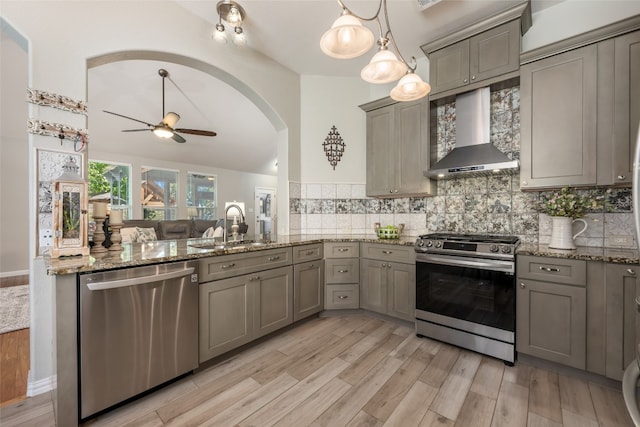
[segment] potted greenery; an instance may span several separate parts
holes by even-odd
[[[538,211],[546,214],[550,216],[552,220],[552,234],[549,247],[556,249],[576,249],[574,242],[575,238],[585,232],[587,228],[587,222],[581,218],[588,212],[604,209],[606,203],[605,194],[596,190],[590,191],[583,191],[579,193],[575,190],[568,187],[564,187],[558,191],[549,193],[542,193],[538,205]],[[582,222],[583,228],[574,235],[572,231],[572,225],[576,222]]]

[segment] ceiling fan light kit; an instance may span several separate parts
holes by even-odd
[[[361,72],[361,78],[369,83],[380,84],[388,83],[400,79],[397,86],[390,93],[391,98],[397,101],[411,101],[419,99],[427,95],[431,88],[429,84],[424,82],[415,72],[417,68],[415,57],[411,57],[409,63],[405,60],[398,48],[389,24],[387,8],[387,0],[380,0],[376,13],[370,18],[358,16],[344,4],[342,0],[336,0],[342,9],[342,13],[329,30],[325,32],[320,41],[321,50],[329,56],[340,59],[349,59],[357,57],[369,51],[373,45],[374,35],[361,21],[375,21],[379,30],[379,50]],[[389,43],[395,52],[388,50]]]
[[[123,130],[123,132],[134,132],[151,130],[158,138],[166,139],[170,138],[179,143],[187,142],[178,132],[194,135],[216,137],[216,132],[204,130],[177,128],[174,127],[180,119],[180,115],[174,112],[169,112],[165,115],[165,79],[169,77],[168,71],[164,69],[159,69],[158,72],[162,79],[162,111],[163,117],[161,122],[156,125],[150,123],[117,113],[105,110],[103,112],[144,124],[148,127],[144,129],[131,129]]]

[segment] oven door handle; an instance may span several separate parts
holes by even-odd
[[[440,256],[429,254],[416,254],[416,263],[424,262],[436,264],[484,269],[509,273],[514,273],[514,262],[509,261],[491,260],[485,260],[471,259],[466,257],[446,256]]]

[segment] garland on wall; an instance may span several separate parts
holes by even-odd
[[[51,107],[74,113],[88,115],[88,111],[86,102],[79,100],[75,100],[65,96],[43,91],[37,89],[27,88],[27,102],[28,102],[38,105]]]

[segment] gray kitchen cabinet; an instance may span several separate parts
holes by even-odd
[[[329,310],[338,309],[355,309],[359,308],[359,295],[360,291],[359,286],[360,281],[359,268],[360,263],[359,258],[359,243],[355,242],[327,242],[324,244],[325,264],[325,309]]]
[[[597,79],[598,63],[598,50],[596,45],[590,45],[523,65],[521,69],[521,98],[520,113],[521,119],[520,188],[524,190],[570,186],[595,185],[597,178],[596,164],[597,134],[598,83]]]
[[[606,376],[621,381],[625,368],[635,359],[636,347],[640,333],[640,329],[637,321],[636,298],[640,296],[640,281],[638,277],[640,273],[640,268],[636,265],[612,264],[608,262],[605,266],[606,300]]]
[[[324,310],[324,275],[323,244],[317,244],[294,247],[294,287],[293,291],[294,297],[293,322],[304,318]]]
[[[423,175],[423,171],[429,163],[429,116],[428,101],[424,99],[411,102],[394,103],[389,99],[376,101],[360,106],[367,114],[366,127],[367,137],[366,172],[366,194],[371,197],[396,197],[400,196],[434,194],[435,188],[434,183]]]
[[[248,275],[248,281],[253,285],[254,299],[254,336],[257,338],[277,330],[292,323],[293,323],[293,267],[289,266],[260,272],[255,274]]]
[[[636,31],[616,38],[612,41],[615,49],[614,70],[614,97],[612,146],[610,150],[612,156],[610,172],[598,184],[630,184],[632,180],[632,166],[633,158],[640,119],[640,74],[640,31]],[[610,144],[604,144],[606,149]],[[606,88],[610,90],[610,86]]]
[[[517,267],[516,349],[519,352],[580,369],[586,368],[586,265],[586,261],[526,256],[519,256]]]
[[[370,243],[363,243],[361,250],[363,257],[360,264],[360,276],[361,280],[360,291],[360,307],[366,309],[410,321],[415,321],[415,283],[416,279],[415,264],[415,254],[412,247],[407,247],[400,245],[390,245]]]
[[[494,77],[518,70],[519,66],[520,44],[520,20],[514,20],[443,48],[430,52],[428,45],[422,46],[429,59],[430,82],[432,89],[432,95],[448,90],[462,87]]]

